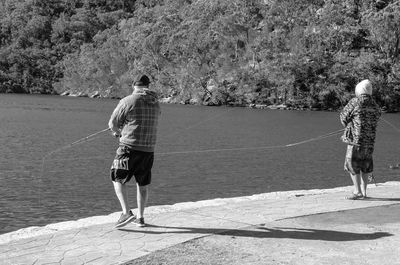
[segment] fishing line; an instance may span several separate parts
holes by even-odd
[[[391,127],[397,131],[398,132],[400,132],[400,129],[390,122],[385,119],[381,117],[379,118],[386,123]]]
[[[197,150],[187,151],[180,151],[170,152],[160,153],[156,153],[156,155],[163,155],[184,154],[200,153],[219,152],[233,151],[254,150],[265,150],[270,149],[285,148],[292,147],[311,142],[331,137],[340,134],[345,129],[340,129],[342,130],[339,130],[322,135],[298,142],[284,145],[265,146],[259,147],[243,147],[235,148],[213,149]]]
[[[342,129],[328,133],[324,135],[319,136],[306,140],[295,143],[285,145],[284,147],[291,147],[307,143],[315,141],[322,139],[328,138],[332,136],[338,135],[339,134],[346,129]]]

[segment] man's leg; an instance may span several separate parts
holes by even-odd
[[[128,205],[127,193],[127,189],[126,185],[116,181],[113,181],[114,189],[120,203],[122,209],[122,213],[125,214],[127,214],[128,213],[130,209]]]
[[[144,186],[139,186],[139,184],[137,184],[137,195],[138,213],[138,218],[140,218],[144,217],[144,211],[147,204],[148,196],[148,185]]]

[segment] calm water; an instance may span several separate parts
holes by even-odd
[[[341,129],[338,119],[338,113],[320,112],[254,110],[241,108],[221,108],[175,105],[163,105],[157,150],[150,196],[150,205],[161,205],[215,198],[243,196],[274,191],[323,188],[351,185],[349,177],[342,170],[345,147],[336,136],[290,148],[257,150],[249,150],[172,154],[165,153],[214,149],[259,147],[286,144],[300,141]],[[40,226],[50,223],[112,213],[121,210],[108,177],[110,164],[117,145],[117,140],[105,132],[91,141],[54,154],[42,164],[43,156],[54,150],[107,127],[108,118],[118,101],[109,99],[95,99],[48,96],[8,95],[0,94],[0,144],[1,148],[0,163],[0,234],[30,226]],[[377,138],[375,158],[375,172],[378,182],[400,180],[400,170],[390,170],[388,165],[400,163],[399,133],[381,121]],[[386,114],[384,118],[400,128],[400,114]],[[131,201],[135,199],[133,185]]]

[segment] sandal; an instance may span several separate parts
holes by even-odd
[[[353,193],[351,194],[353,195],[345,197],[345,199],[352,200],[354,200],[363,199],[364,197],[361,193],[357,194]]]

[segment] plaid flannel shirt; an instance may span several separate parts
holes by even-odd
[[[154,152],[155,144],[156,144],[157,132],[158,118],[161,112],[156,93],[147,89],[136,89],[133,93],[125,98],[121,99],[111,116],[109,122],[109,128],[114,132],[122,134],[119,141],[121,145],[125,145],[134,150],[149,152]]]

